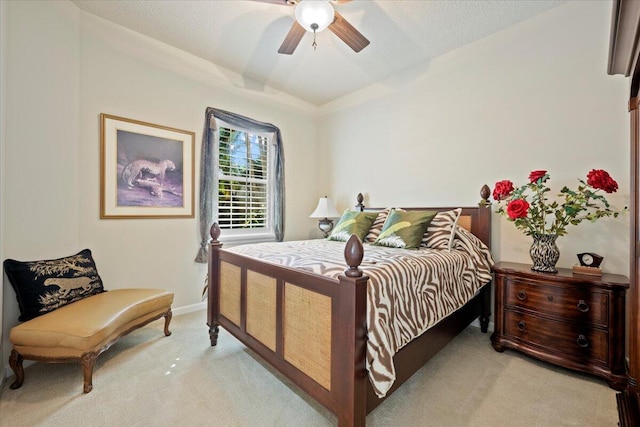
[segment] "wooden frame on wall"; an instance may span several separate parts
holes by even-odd
[[[100,218],[105,219],[149,218],[194,218],[194,185],[195,133],[187,131],[101,113],[100,117],[101,123],[101,153],[100,176],[101,191],[100,202]]]

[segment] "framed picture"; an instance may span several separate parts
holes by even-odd
[[[195,133],[191,132],[105,114],[101,114],[101,197],[100,218],[194,218],[194,161]]]

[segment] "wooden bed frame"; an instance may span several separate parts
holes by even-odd
[[[286,267],[263,262],[223,250],[219,241],[220,229],[215,222],[211,228],[208,280],[208,306],[207,323],[212,347],[217,344],[219,326],[223,327],[240,341],[325,407],[337,415],[339,427],[364,426],[366,416],[449,342],[479,316],[482,331],[486,333],[490,314],[490,282],[467,304],[441,321],[408,344],[394,355],[397,380],[384,398],[378,398],[372,388],[365,368],[366,346],[366,288],[368,279],[359,268],[363,255],[363,246],[354,235],[345,246],[345,260],[348,267],[337,280]],[[464,207],[458,224],[470,230],[490,248],[491,230],[490,188],[485,185],[480,192],[482,199],[478,207]],[[438,207],[434,208],[408,208],[445,211],[453,208]],[[359,208],[363,210],[362,199],[359,195]]]

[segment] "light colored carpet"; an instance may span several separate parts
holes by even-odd
[[[79,364],[57,364],[35,363],[25,369],[25,382],[19,390],[8,389],[12,379],[6,382],[0,396],[0,426],[186,426],[331,426],[336,424],[335,417],[270,368],[222,329],[217,347],[210,347],[204,311],[174,316],[171,326],[172,335],[166,338],[162,332],[163,321],[157,321],[125,337],[98,358],[93,378],[94,390],[88,394],[82,394],[82,372]],[[488,334],[482,334],[477,328],[469,327],[387,400],[367,417],[367,426],[617,426],[616,394],[604,381],[551,366],[509,351],[498,353],[491,348]]]

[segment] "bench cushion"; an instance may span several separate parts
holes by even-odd
[[[16,350],[23,355],[31,355],[43,357],[79,357],[90,351],[97,351],[114,339],[170,309],[173,299],[173,293],[164,290],[150,289],[117,289],[91,296],[13,327],[10,333],[10,340]]]

